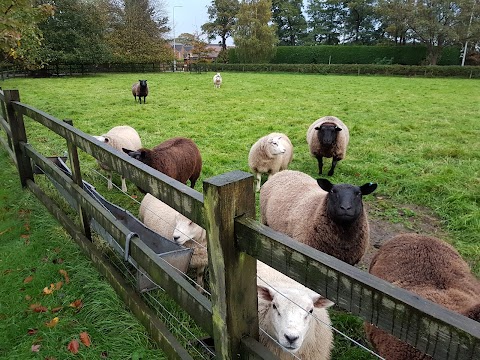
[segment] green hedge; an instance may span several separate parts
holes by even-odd
[[[212,63],[204,65],[203,71],[212,71],[216,72],[227,71],[243,71],[266,72],[290,72],[319,74],[360,75],[408,76],[433,77],[450,77],[473,78],[480,78],[480,67],[466,66],[468,67],[456,66],[420,66],[398,65],[349,64],[251,64],[231,64]]]
[[[412,65],[420,65],[424,62],[427,52],[426,47],[418,45],[414,46],[364,46],[342,45],[338,46],[322,45],[317,46],[278,46],[275,56],[270,63],[277,64],[389,64]],[[460,65],[460,49],[456,47],[444,48],[439,65]],[[229,49],[229,63],[239,63],[234,49]]]

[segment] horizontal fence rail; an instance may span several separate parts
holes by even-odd
[[[16,161],[21,184],[32,191],[90,257],[97,268],[108,280],[156,340],[171,358],[187,360],[191,357],[146,305],[91,243],[88,219],[94,219],[107,230],[132,261],[144,270],[155,284],[160,284],[167,294],[171,296],[214,341],[216,358],[225,359],[273,359],[273,355],[259,341],[256,281],[256,259],[261,261],[328,298],[344,309],[438,359],[477,359],[480,352],[480,328],[476,322],[419,297],[332,257],[302,244],[255,221],[255,198],[252,175],[241,171],[235,171],[204,180],[202,194],[106,145],[69,124],[21,102],[17,91],[0,91],[1,124],[7,139],[1,142]],[[200,294],[186,279],[163,260],[136,235],[95,200],[83,189],[77,147],[160,199],[207,230],[211,300]],[[24,117],[34,120],[66,140],[73,167],[72,175],[66,174],[27,142]],[[32,164],[37,166],[74,199],[82,227],[77,225],[35,182]]]

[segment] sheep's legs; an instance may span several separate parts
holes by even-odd
[[[332,160],[332,163],[331,168],[328,173],[329,176],[332,176],[334,174],[334,170],[336,166],[338,161],[340,160],[339,158],[334,156]]]
[[[107,188],[109,189],[107,190],[112,190],[113,186],[112,181],[112,172],[109,173]]]
[[[203,282],[204,272],[206,267],[205,266],[201,266],[197,268],[196,275],[196,289],[202,293],[204,292],[204,280]]]
[[[121,189],[123,192],[127,192],[127,190],[126,181],[124,177],[122,175],[121,180]]]
[[[261,175],[262,174],[258,173],[256,175],[256,192],[259,192],[260,191],[261,183]]]
[[[318,166],[319,175],[323,174],[322,173],[323,165],[323,157],[321,156],[317,156]]]

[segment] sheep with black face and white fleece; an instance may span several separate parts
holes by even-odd
[[[435,237],[410,233],[406,233],[395,236],[383,244],[371,261],[369,272],[374,275],[395,285],[451,310],[457,312],[478,322],[480,321],[480,281],[472,274],[468,264],[462,258],[453,246]],[[426,360],[432,358],[384,331],[366,322],[366,331],[368,339],[379,355],[389,360]]]
[[[272,176],[262,187],[260,193],[260,207],[262,222],[275,230],[283,233],[298,241],[337,258],[349,264],[354,265],[359,262],[366,250],[369,243],[370,231],[366,212],[363,205],[362,196],[372,193],[378,185],[370,182],[360,186],[348,184],[333,184],[324,178],[316,180],[308,175],[298,171],[284,170]]]
[[[289,137],[282,133],[270,133],[256,141],[252,146],[249,153],[248,160],[249,166],[256,179],[256,191],[260,191],[261,181],[261,174],[268,174],[268,178],[279,171],[287,169],[293,157],[293,147]]]
[[[222,83],[222,78],[220,74],[221,73],[217,73],[213,76],[213,80],[214,88],[220,88]]]
[[[146,96],[148,96],[149,91],[147,83],[147,80],[139,80],[139,82],[132,85],[132,93],[136,103],[136,98],[138,97],[140,105],[142,103],[141,98],[143,97],[144,104],[146,100]]]
[[[181,137],[177,137],[165,141],[151,149],[143,148],[134,151],[128,148],[123,148],[123,151],[133,158],[163,173],[168,176],[185,184],[189,179],[191,188],[194,188],[196,182],[200,175],[202,164],[202,160],[200,152],[196,144],[190,139]]]
[[[99,136],[93,136],[98,140],[122,152],[122,148],[127,148],[135,150],[140,149],[142,146],[140,137],[137,131],[133,128],[129,126],[123,125],[125,126],[117,126],[108,131],[107,133]],[[100,161],[98,161],[99,166],[103,169],[109,172],[108,185],[108,189],[111,190],[113,186],[112,181],[112,172],[110,168],[105,164]],[[121,187],[122,191],[126,192],[127,188],[125,179],[122,175],[121,180]]]
[[[319,174],[322,174],[323,164],[323,157],[332,158],[332,163],[331,168],[328,173],[329,176],[332,176],[338,161],[344,159],[346,154],[347,148],[349,141],[349,131],[347,126],[339,119],[333,116],[325,116],[312,123],[307,131],[306,137],[311,155],[317,159],[318,164]]]
[[[333,337],[329,315],[326,309],[334,304],[330,301],[299,283],[274,269],[257,260],[257,279],[258,309],[260,333],[260,342],[282,360],[293,359],[293,354],[298,358],[306,360],[328,360],[333,346]]]
[[[147,226],[165,238],[174,242],[179,245],[193,249],[193,254],[189,266],[196,271],[196,277],[197,289],[201,290],[204,286],[203,278],[205,269],[208,265],[208,257],[206,231],[201,227],[163,202],[152,195],[147,193],[141,203],[139,210],[139,219]]]

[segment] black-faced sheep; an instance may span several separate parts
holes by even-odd
[[[471,272],[469,266],[452,246],[438,238],[411,233],[396,235],[384,244],[372,259],[369,272],[374,275],[451,310],[467,316],[476,321],[480,321],[480,283]],[[370,324],[366,324],[367,337],[379,355],[389,360],[424,360],[433,358]]]
[[[325,116],[312,123],[307,131],[307,135],[306,137],[309,147],[311,155],[317,159],[318,163],[319,174],[322,174],[323,164],[323,157],[332,158],[332,163],[331,168],[328,173],[329,176],[332,176],[338,161],[344,159],[349,141],[349,131],[346,125],[339,119],[333,116]]]
[[[134,151],[125,147],[123,151],[133,158],[138,160],[147,165],[185,184],[189,179],[191,188],[194,188],[196,182],[200,175],[202,164],[202,159],[197,145],[190,139],[180,137],[176,137],[165,141],[151,149],[143,148]]]
[[[142,146],[140,137],[136,130],[129,126],[116,126],[107,132],[107,133],[100,136],[93,136],[98,140],[113,147],[114,148],[122,152],[122,148],[127,148],[135,150],[140,149]],[[108,185],[108,189],[111,190],[113,186],[112,185],[112,172],[110,168],[105,164],[100,161],[98,161],[99,166],[103,169],[109,172]],[[127,188],[125,179],[122,175],[121,180],[121,187],[122,191],[126,192]]]
[[[167,239],[175,242],[179,245],[193,249],[193,254],[189,266],[196,271],[196,277],[197,289],[202,291],[204,284],[203,278],[205,269],[208,265],[208,257],[206,231],[201,227],[149,193],[147,193],[141,203],[139,210],[139,219],[147,226]]]
[[[378,184],[368,183],[361,186],[356,186],[348,184],[340,184],[334,185],[324,178],[316,180],[306,174],[297,171],[285,170],[272,176],[262,187],[260,193],[260,206],[262,222],[275,230],[283,233],[298,241],[337,258],[352,265],[357,264],[366,251],[369,241],[369,226],[366,212],[363,206],[362,196],[372,193],[376,188]]]
[[[330,353],[333,346],[333,337],[329,315],[326,309],[334,303],[290,278],[261,262],[257,260],[257,276],[258,310],[260,330],[260,342],[282,360],[292,359],[292,354],[301,359],[310,360],[330,360]]]
[[[213,76],[213,80],[214,88],[220,88],[222,83],[222,78],[220,74],[221,73],[217,73]]]
[[[279,133],[271,133],[263,137],[253,144],[250,150],[248,158],[249,166],[256,179],[256,191],[260,191],[261,181],[261,174],[268,174],[268,178],[279,171],[287,169],[293,157],[293,147],[290,139],[285,134]]]
[[[146,96],[148,96],[149,88],[148,90],[147,80],[139,80],[139,82],[132,85],[132,93],[136,102],[137,95],[138,97],[140,105],[142,103],[141,98],[143,97],[144,104],[146,100]]]

